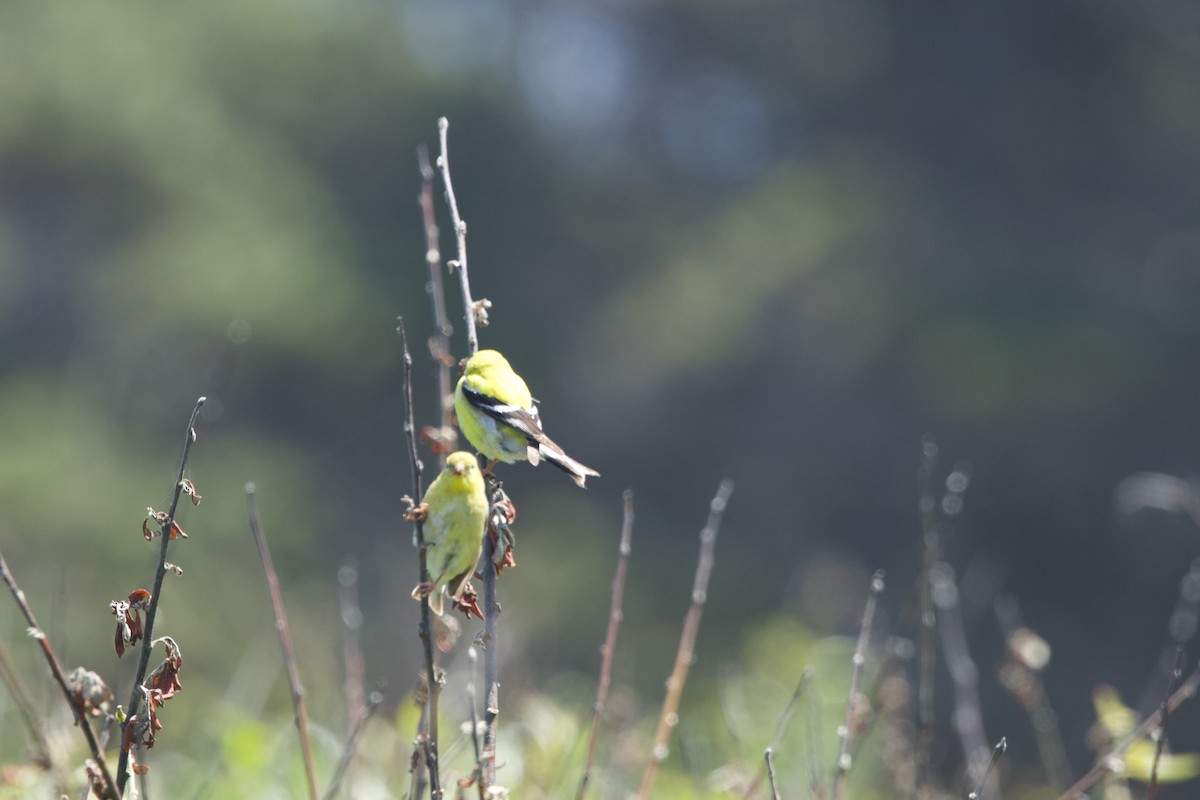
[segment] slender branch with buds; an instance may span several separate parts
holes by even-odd
[[[704,607],[706,603],[708,584],[714,562],[714,550],[721,519],[733,490],[733,481],[726,479],[721,482],[717,492],[710,504],[710,513],[707,523],[700,533],[700,552],[692,588],[692,601],[685,619],[674,667],[667,683],[667,691],[661,711],[649,761],[643,774],[636,796],[637,800],[648,800],[659,768],[668,756],[670,733],[678,722],[678,711],[683,690],[694,655],[695,644]]]
[[[180,464],[174,486],[172,500],[160,530],[160,547],[153,587],[146,614],[143,640],[130,698],[125,712],[127,721],[122,725],[123,742],[129,719],[137,714],[143,695],[143,684],[149,664],[153,639],[153,630],[165,575],[168,570],[167,554],[169,545],[177,528],[175,520],[180,498],[190,481],[185,483],[185,473],[192,445],[196,440],[195,424],[206,398],[202,396],[197,399],[188,423]],[[128,773],[129,750],[122,748],[117,767],[117,795],[123,795]],[[198,497],[189,489],[194,501]]]

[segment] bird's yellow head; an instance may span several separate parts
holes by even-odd
[[[465,476],[470,474],[472,470],[478,470],[478,463],[474,454],[463,451],[458,451],[451,454],[447,457],[446,467],[448,471],[457,476]]]
[[[511,367],[503,355],[495,350],[486,349],[479,351],[466,362],[464,369],[464,375],[473,375],[482,374],[499,369],[511,372]]]

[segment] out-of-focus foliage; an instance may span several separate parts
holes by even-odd
[[[991,677],[1004,647],[990,603],[1003,590],[1055,652],[1043,676],[1076,773],[1087,764],[1092,686],[1112,682],[1144,712],[1159,703],[1167,680],[1157,661],[1198,532],[1183,514],[1113,512],[1113,488],[1129,474],[1196,472],[1200,260],[1200,18],[1189,3],[1039,3],[916,7],[896,0],[836,0],[599,4],[458,0],[288,4],[272,1],[102,5],[73,0],[0,6],[0,546],[64,661],[101,672],[125,703],[134,667],[114,657],[109,602],[151,582],[152,553],[138,530],[146,506],[165,507],[190,405],[208,395],[189,472],[206,499],[180,516],[191,538],[175,544],[156,633],[175,636],[186,653],[181,692],[166,709],[149,779],[158,796],[296,796],[301,780],[271,616],[246,524],[242,486],[254,480],[291,615],[325,777],[336,762],[345,723],[335,565],[358,558],[368,680],[387,679],[388,712],[371,723],[354,779],[362,797],[401,795],[414,722],[408,699],[419,662],[411,588],[417,571],[399,496],[411,491],[400,429],[398,314],[417,346],[419,423],[434,421],[435,388],[422,340],[431,327],[414,147],[436,143],[436,117],[448,115],[456,187],[469,228],[473,291],[495,303],[482,343],[503,350],[545,404],[548,427],[567,450],[605,474],[585,494],[548,468],[500,470],[519,510],[517,566],[502,578],[503,778],[528,797],[568,794],[580,770],[625,487],[636,487],[638,520],[597,796],[624,796],[639,775],[690,589],[696,535],[710,491],[725,474],[738,483],[721,538],[695,665],[659,797],[711,796],[752,771],[804,664],[814,664],[819,701],[793,719],[776,760],[789,796],[806,784],[808,756],[830,769],[849,676],[847,646],[873,569],[889,571],[872,669],[883,669],[885,636],[914,637],[921,540],[915,475],[921,434],[938,433],[944,452],[973,464],[965,509],[946,530],[946,558],[956,566],[988,735],[1008,735],[1006,797],[1046,796],[1028,720]],[[81,748],[13,609],[0,605],[0,634],[69,764]],[[957,797],[964,785],[947,675],[937,673],[935,775]],[[850,776],[854,797],[890,796],[888,726],[877,721]],[[465,720],[463,649],[478,629],[467,625],[449,665],[445,729]],[[25,764],[27,736],[9,706],[0,707],[0,764]],[[17,765],[0,774],[4,793],[26,797],[41,776]],[[469,772],[468,741],[447,762]]]

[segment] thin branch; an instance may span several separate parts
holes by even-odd
[[[142,697],[142,684],[146,675],[153,645],[153,629],[167,567],[167,553],[178,505],[184,486],[184,479],[191,448],[196,439],[195,424],[206,397],[202,396],[197,399],[188,423],[183,450],[175,483],[170,507],[160,531],[160,549],[149,607],[146,612],[142,645],[129,702],[126,708],[126,722],[122,724],[122,735],[128,725],[128,721],[137,713]],[[117,795],[123,796],[128,774],[129,750],[122,748],[117,766]]]
[[[499,711],[498,646],[497,624],[500,609],[497,598],[496,583],[497,572],[495,558],[497,542],[489,535],[484,535],[482,582],[485,620],[482,643],[484,647],[484,684],[486,688],[485,699],[483,748],[481,758],[480,783],[485,790],[496,784],[496,755]]]
[[[608,627],[604,643],[601,649],[601,668],[596,700],[594,705],[590,736],[584,771],[576,796],[580,800],[585,797],[590,779],[603,712],[611,684],[612,663],[619,629],[623,618],[622,601],[631,546],[634,517],[632,490],[627,489],[623,494],[623,522],[620,540],[617,567],[612,586],[612,594]]]
[[[343,752],[336,767],[328,789],[323,796],[323,800],[332,800],[337,796],[341,784],[356,753],[357,742],[367,723],[377,710],[382,702],[383,698],[381,693],[373,690],[368,697],[365,705],[360,708],[350,732]]]
[[[645,800],[649,798],[658,770],[669,754],[670,732],[678,722],[678,711],[683,690],[694,654],[694,648],[707,595],[707,588],[714,562],[714,550],[721,519],[733,490],[733,481],[724,478],[711,502],[708,520],[700,535],[700,551],[693,584],[691,604],[685,618],[674,667],[667,683],[667,691],[660,715],[650,759],[643,774],[636,798]]]
[[[56,775],[60,775],[60,770],[52,755],[52,751],[43,731],[39,713],[35,708],[33,699],[24,683],[13,668],[6,648],[0,643],[0,678],[8,689],[29,731],[34,747],[36,761]]]
[[[495,559],[497,544],[490,535],[484,537],[483,567],[481,576],[484,618],[484,628],[482,644],[484,648],[484,683],[485,687],[484,736],[480,779],[485,789],[495,784],[499,705],[499,671],[498,620],[500,608],[497,597],[496,584],[497,571]],[[456,239],[456,259],[448,263],[449,268],[458,270],[465,319],[468,357],[474,356],[478,349],[477,325],[486,325],[486,308],[490,305],[487,300],[474,301],[470,289],[466,242],[467,226],[460,214],[452,182],[448,152],[448,120],[443,117],[438,120],[440,151],[437,161]]]
[[[915,757],[917,773],[914,783],[914,795],[922,789],[927,781],[935,726],[933,694],[936,656],[935,652],[936,634],[934,609],[931,594],[931,570],[941,557],[941,546],[937,523],[934,477],[937,469],[939,450],[935,439],[931,433],[922,437],[921,464],[918,472],[920,497],[919,505],[923,538],[923,567],[920,580],[919,673],[918,690],[918,713],[919,731],[917,737]]]
[[[484,800],[485,790],[481,777],[483,768],[482,761],[482,753],[480,740],[476,690],[476,678],[478,671],[478,655],[476,647],[470,646],[468,650],[470,677],[466,687],[468,703],[470,710],[471,738],[474,750],[475,762],[472,777],[477,788],[480,800]]]
[[[352,730],[357,723],[358,711],[366,705],[364,657],[362,647],[362,623],[363,619],[358,597],[358,569],[356,559],[347,556],[337,571],[339,607],[343,633],[344,692],[348,717],[348,730]]]
[[[435,176],[425,145],[418,146],[418,164],[422,181],[419,199],[426,244],[426,261],[429,273],[429,288],[435,323],[435,332],[429,342],[430,351],[437,368],[437,378],[439,421],[438,439],[439,445],[439,466],[444,469],[446,454],[456,449],[457,431],[454,422],[454,400],[452,391],[450,341],[453,330],[447,315],[444,285],[441,267],[440,232],[436,220],[433,185]]]
[[[256,501],[254,484],[248,483],[245,488],[250,529],[260,556],[271,599],[284,662],[288,678],[296,726],[299,736],[310,799],[317,800],[317,793],[312,750],[309,736],[307,714],[304,701],[304,695],[278,579],[261,525]]]
[[[852,764],[850,746],[861,716],[860,701],[860,688],[877,600],[884,588],[884,570],[877,570],[873,575],[861,622],[858,640],[852,659],[853,668],[852,679],[844,724],[838,729],[839,743],[839,753],[832,796],[833,800],[838,800],[841,796],[847,774]]]
[[[978,691],[978,670],[969,653],[962,621],[958,589],[955,583],[952,568],[940,561],[930,572],[932,595],[937,611],[938,629],[946,662],[955,690],[954,726],[959,734],[970,780],[980,781],[985,777],[990,748],[983,727],[981,706]]]
[[[812,666],[805,666],[794,691],[778,720],[767,750],[773,752],[777,748],[788,723],[799,701],[812,683],[814,672]],[[743,800],[750,800],[756,792],[765,774],[766,764],[764,764],[743,793]]]
[[[427,698],[426,702],[427,730],[423,741],[426,765],[429,775],[431,800],[439,800],[442,796],[439,766],[439,751],[438,702],[440,683],[432,638],[431,613],[428,596],[421,597],[419,635],[423,644],[427,684]],[[413,405],[412,373],[413,365],[403,320],[399,319],[397,331],[401,339],[403,355],[404,432],[408,449],[414,498],[420,498],[424,495],[423,466],[417,451]],[[422,585],[429,584],[426,548],[422,522],[419,517],[414,521],[415,543],[418,549],[419,579]]]
[[[54,678],[57,683],[88,743],[92,758],[95,762],[103,778],[104,784],[103,790],[104,796],[110,800],[119,800],[119,790],[114,788],[114,784],[100,745],[90,724],[86,712],[72,690],[58,658],[49,642],[45,633],[38,624],[24,593],[17,584],[2,553],[0,553],[0,573],[24,616],[28,626],[28,635],[38,641]]]
[[[986,782],[994,767],[1000,755],[1006,752],[1007,748],[1007,742],[1006,737],[1001,737],[993,749],[985,770],[978,783],[976,789],[968,794],[967,800],[979,800],[982,798]]]
[[[1154,737],[1156,741],[1155,752],[1152,763],[1147,800],[1155,800],[1158,792],[1158,770],[1166,739],[1165,729],[1170,717],[1170,711],[1168,704],[1170,696],[1182,676],[1182,671],[1185,654],[1183,643],[1177,645],[1175,660],[1166,695],[1159,709],[1161,720],[1160,724],[1156,727]]]
[[[1017,601],[1009,595],[999,595],[994,602],[994,611],[1007,646],[1008,656],[998,672],[1000,684],[1011,693],[1028,715],[1050,787],[1060,792],[1072,781],[1056,712],[1050,707],[1040,674],[1050,659],[1050,646],[1036,633],[1022,625]]]
[[[1092,769],[1060,796],[1058,800],[1075,800],[1108,773],[1129,746],[1148,735],[1157,726],[1162,724],[1164,716],[1173,713],[1183,703],[1195,696],[1200,685],[1200,665],[1198,665],[1189,676],[1170,696],[1166,704],[1151,714],[1121,742],[1114,747],[1104,758],[1099,759]]]
[[[450,213],[456,239],[457,259],[448,265],[453,269],[458,269],[465,315],[468,356],[472,356],[478,351],[478,339],[476,329],[476,315],[480,309],[472,298],[469,282],[466,241],[467,225],[460,215],[450,173],[447,138],[449,123],[446,117],[438,119],[440,150],[437,163],[440,170],[445,192],[445,197]]]
[[[768,778],[773,800],[781,800],[777,785],[776,775],[773,760],[773,747],[767,747],[764,752],[765,767]]]

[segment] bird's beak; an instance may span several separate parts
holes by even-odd
[[[461,464],[456,464],[452,466],[453,473],[458,476],[462,476],[466,471],[466,467]]]

